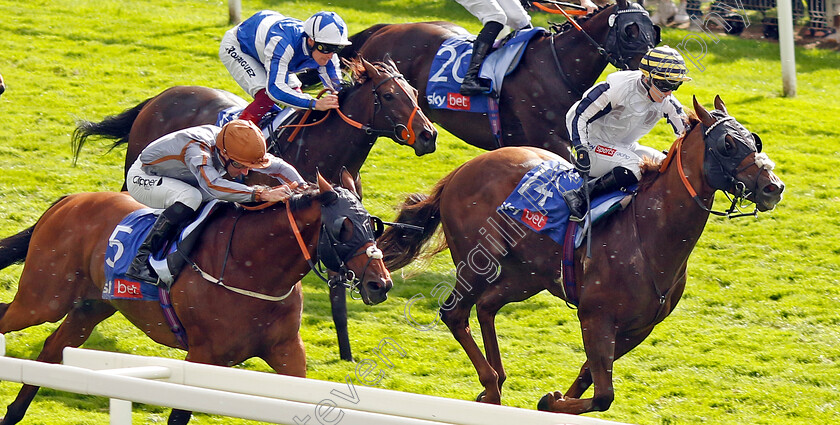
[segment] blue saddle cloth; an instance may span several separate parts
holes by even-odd
[[[500,93],[504,77],[516,68],[528,43],[533,37],[546,31],[544,28],[532,28],[525,30],[521,30],[504,45],[488,55],[482,65],[479,77],[490,81],[491,85],[487,95],[461,96],[459,89],[467,70],[472,54],[472,37],[460,36],[447,40],[440,46],[432,63],[426,91],[427,100],[431,108],[457,110],[481,113],[487,113],[489,109],[487,96],[492,93],[495,97]]]
[[[106,283],[103,288],[102,299],[129,299],[149,301],[155,301],[159,300],[158,286],[144,282],[139,282],[127,277],[125,273],[136,255],[138,249],[147,236],[158,216],[164,210],[158,209],[144,208],[128,214],[115,228],[109,238],[104,267]],[[170,245],[167,252],[154,253],[150,259],[151,265],[162,279],[174,280],[174,276],[169,271],[166,260],[166,256],[177,249],[179,242],[192,234],[206,219],[220,201],[214,200],[205,204],[201,212],[192,223],[183,229],[176,243]]]
[[[564,161],[545,161],[532,169],[524,176],[515,189],[499,207],[498,211],[504,213],[538,233],[547,235],[558,244],[563,244],[569,217],[568,208],[562,196],[563,192],[581,187],[583,181],[571,164]],[[627,196],[626,192],[617,190],[591,200],[591,215],[595,221],[613,211],[618,203]],[[579,247],[584,238],[586,226],[576,226],[575,247]]]
[[[161,210],[145,208],[133,212],[126,216],[116,227],[109,238],[104,267],[106,282],[103,289],[102,298],[107,300],[112,299],[128,299],[152,301],[159,300],[157,286],[142,282],[137,282],[125,276],[126,271],[134,258],[139,247],[145,239]]]

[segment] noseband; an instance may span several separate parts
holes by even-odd
[[[382,253],[375,244],[375,238],[371,223],[371,216],[351,199],[354,195],[337,187],[335,191],[342,190],[333,200],[323,203],[321,211],[322,221],[317,249],[318,260],[328,269],[337,273],[336,278],[326,280],[317,268],[312,267],[313,271],[331,287],[342,285],[350,289],[352,294],[358,291],[359,280],[355,274],[347,265],[353,258],[363,254],[367,255],[368,259],[362,271],[363,277],[366,273],[372,262],[383,257]],[[340,240],[345,221],[351,222],[351,231],[348,240]]]
[[[409,117],[407,126],[397,122],[391,117],[386,115],[385,119],[393,126],[390,130],[374,129],[371,124],[375,121],[377,113],[383,108],[378,91],[379,87],[387,82],[398,78],[407,83],[403,75],[398,73],[394,74],[384,71],[390,76],[375,85],[372,90],[374,97],[374,112],[369,124],[363,124],[352,119],[342,112],[340,108],[335,110],[345,123],[364,132],[365,134],[378,137],[383,136],[391,138],[401,143],[411,146],[416,142],[416,136],[412,124],[415,117],[420,109],[416,101],[412,99],[413,109]],[[308,124],[289,124],[280,126],[271,134],[272,145],[276,139],[278,134],[285,128],[291,128],[295,129],[288,138],[288,142],[292,142],[301,128],[314,126],[323,123],[329,116],[334,109],[329,109],[321,119]],[[305,122],[312,110],[307,110],[300,119],[301,123]],[[411,96],[402,84],[395,82],[411,100]],[[320,98],[328,89],[324,89],[316,96]]]
[[[758,147],[754,150],[743,141],[746,130],[732,116],[720,116],[712,125],[704,129],[704,142],[705,146],[704,165],[704,174],[707,181],[713,189],[723,191],[731,203],[729,208],[722,212],[713,210],[705,206],[688,180],[682,165],[681,150],[682,144],[687,135],[677,140],[674,147],[677,165],[680,177],[683,184],[696,203],[705,211],[718,216],[724,216],[731,219],[746,216],[758,216],[758,206],[751,212],[744,213],[741,209],[742,204],[755,189],[749,190],[743,182],[737,180],[737,174],[755,165],[760,168],[753,187],[757,187],[758,180],[763,172],[769,172],[775,165],[766,154],[760,153]],[[738,155],[738,159],[726,158],[719,151],[725,143],[726,135],[736,141],[736,152],[746,151],[745,155]],[[739,164],[751,153],[755,153],[753,161],[739,168]],[[722,115],[717,111],[713,111],[712,115]],[[667,160],[663,165],[663,171],[667,164]]]
[[[376,114],[382,109],[382,105],[379,94],[377,90],[384,84],[392,80],[406,95],[410,99],[412,99],[413,109],[409,117],[407,126],[397,122],[391,117],[386,114],[385,119],[389,121],[392,126],[392,130],[380,130],[374,129],[369,126],[363,129],[366,133],[370,135],[391,137],[398,142],[411,146],[416,142],[416,135],[413,129],[413,121],[417,114],[420,110],[419,106],[402,83],[408,84],[402,74],[396,73],[381,81],[375,85],[373,89],[374,99],[374,116],[371,120],[371,124],[375,120]]]

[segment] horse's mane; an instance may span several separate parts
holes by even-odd
[[[294,211],[309,208],[316,199],[324,203],[327,197],[331,198],[335,196],[332,192],[321,193],[318,184],[310,183],[302,188],[297,188],[290,199],[289,204],[293,212]]]
[[[559,35],[564,33],[574,28],[571,22],[568,20],[562,23],[556,23],[549,21],[551,33],[547,36]],[[592,12],[586,15],[576,19],[576,22],[581,25],[602,11],[613,5],[609,4],[605,4],[600,6]]]
[[[646,157],[645,157],[641,166],[642,175],[642,179],[639,184],[639,190],[643,190],[648,186],[649,186],[661,175],[660,170],[663,161],[656,160]],[[685,134],[688,135],[701,122],[693,110],[687,113],[689,120],[689,125]]]

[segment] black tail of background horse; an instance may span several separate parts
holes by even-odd
[[[0,241],[0,269],[4,269],[12,264],[24,261],[27,253],[33,230],[35,226],[34,225],[13,236],[8,237]]]
[[[102,137],[107,139],[116,140],[109,149],[108,152],[121,145],[128,143],[131,129],[133,124],[140,112],[147,103],[154,98],[149,98],[136,106],[116,115],[105,117],[101,122],[93,122],[84,120],[79,122],[73,134],[71,144],[74,157],[74,166],[78,158],[82,148],[88,137],[93,136]]]

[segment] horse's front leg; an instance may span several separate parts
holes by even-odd
[[[339,350],[340,360],[353,361],[352,353],[347,325],[346,288],[340,283],[333,285],[329,285],[329,292],[332,316],[334,322]],[[335,274],[331,272],[330,277]]]
[[[472,305],[459,304],[449,310],[441,309],[441,319],[447,325],[455,339],[459,342],[474,366],[479,377],[479,381],[485,389],[478,397],[478,401],[496,404],[500,404],[499,376],[485,358],[472,336],[469,326],[469,316]],[[446,304],[455,303],[451,294]]]
[[[497,375],[497,383],[500,393],[502,386],[506,379],[506,373],[503,366],[495,325],[495,318],[498,312],[507,302],[504,296],[502,287],[498,286],[493,290],[483,293],[476,305],[477,319],[480,324],[486,358],[491,367],[494,369]]]
[[[584,347],[587,359],[578,376],[577,381],[570,389],[570,394],[564,397],[561,393],[557,392],[547,394],[538,402],[538,409],[555,412],[573,414],[580,414],[592,411],[604,411],[608,409],[614,399],[614,390],[612,384],[612,369],[616,352],[615,348],[616,342],[617,329],[613,318],[609,316],[585,315],[582,311],[578,314],[581,318],[581,325]],[[590,378],[594,388],[593,398],[583,399],[578,398],[589,385]]]

